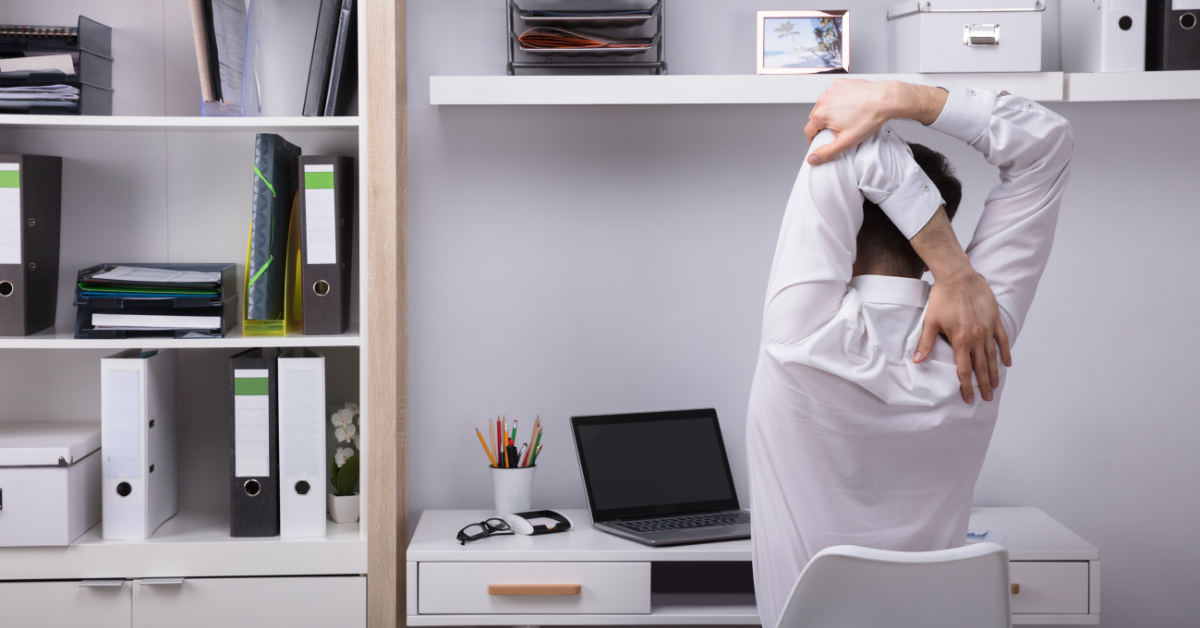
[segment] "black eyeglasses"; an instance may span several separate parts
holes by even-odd
[[[509,535],[513,534],[509,526],[504,520],[497,518],[491,518],[479,523],[468,525],[457,533],[457,540],[463,545],[470,541],[476,541],[494,535]]]

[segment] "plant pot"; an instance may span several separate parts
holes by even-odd
[[[360,511],[359,507],[360,499],[358,494],[347,496],[339,496],[329,492],[327,499],[328,510],[333,521],[340,524],[347,523],[353,523],[359,520]]]

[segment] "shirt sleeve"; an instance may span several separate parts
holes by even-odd
[[[986,280],[995,294],[1011,343],[1015,343],[1033,299],[1049,256],[1064,190],[1068,180],[1074,143],[1073,130],[1066,119],[1038,104],[1021,97],[955,84],[950,88],[947,102],[932,128],[964,141],[984,155],[987,162],[999,168],[1001,181],[988,195],[983,212],[967,252],[974,269]]]
[[[763,343],[796,343],[808,338],[835,317],[846,293],[856,253],[856,238],[863,219],[862,208],[864,197],[877,204],[909,239],[919,232],[944,202],[937,189],[914,161],[910,148],[888,124],[879,132],[855,148],[842,153],[827,163],[814,167],[805,162],[795,182],[780,232],[768,287],[763,326]],[[825,130],[818,134],[810,147],[809,152],[834,140],[832,131]]]

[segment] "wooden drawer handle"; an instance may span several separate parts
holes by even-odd
[[[581,584],[491,584],[489,588],[489,595],[522,595],[529,596],[552,595],[579,595],[581,591]]]
[[[1013,583],[1010,585],[1011,589],[1011,595],[1015,595],[1020,593],[1020,587],[1019,583]]]

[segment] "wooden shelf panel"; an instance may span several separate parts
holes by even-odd
[[[876,81],[897,80],[919,84],[948,86],[960,82],[987,89],[1005,89],[1039,101],[1060,101],[1063,97],[1063,74],[1059,72],[1045,73],[804,75],[786,76],[730,75],[604,76],[430,76],[430,105],[625,105],[648,104],[800,104],[813,103],[831,83],[839,78],[852,78]]]
[[[229,536],[229,509],[181,509],[177,515],[163,524],[153,537],[144,541],[107,541],[101,538],[103,524],[97,524],[68,547],[0,547],[0,580],[81,579],[104,578],[252,576],[363,574],[367,572],[367,541],[360,533],[359,524],[328,524],[327,537],[313,539],[233,538]]]
[[[210,117],[188,116],[79,116],[39,115],[0,115],[0,128],[38,128],[61,129],[116,130],[189,130],[212,131],[273,131],[358,129],[360,119],[356,116],[320,117]]]
[[[337,336],[308,336],[296,332],[285,337],[242,336],[240,324],[222,338],[177,339],[171,338],[139,338],[112,340],[92,339],[75,339],[73,325],[60,325],[28,337],[0,337],[0,349],[114,349],[118,350],[131,348],[152,349],[187,348],[311,347],[348,346],[360,346],[359,326],[353,324],[345,334]]]

